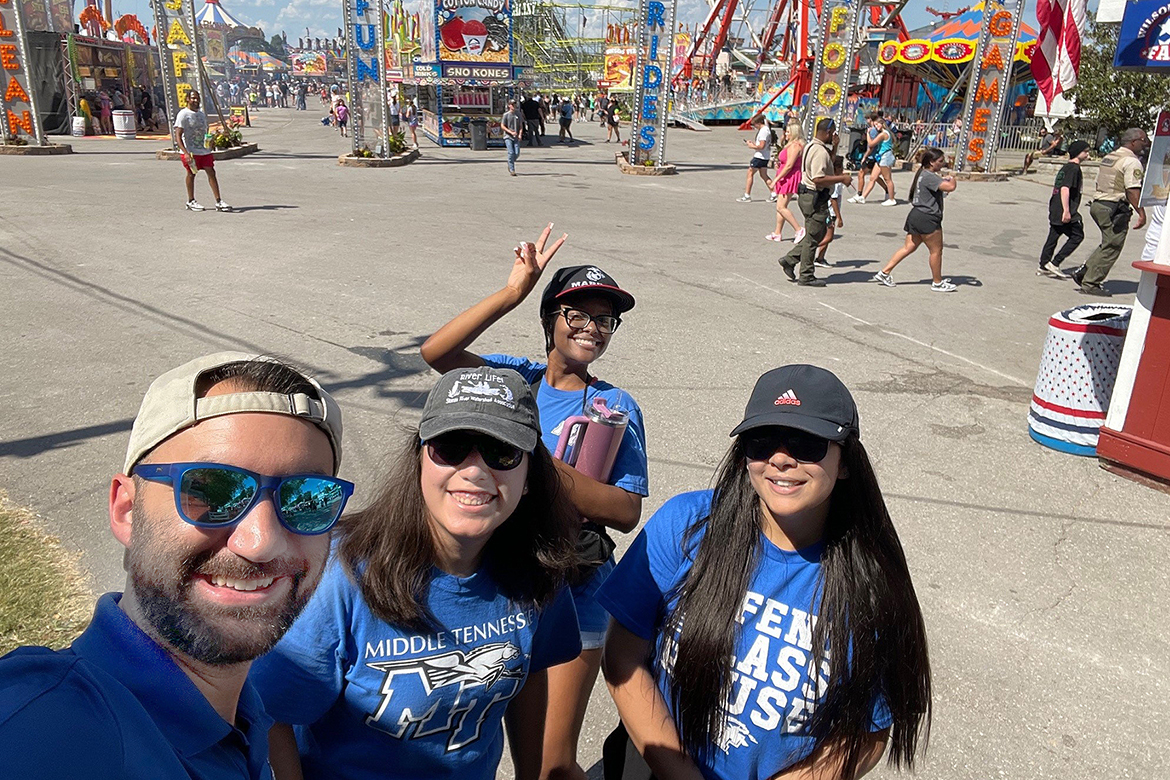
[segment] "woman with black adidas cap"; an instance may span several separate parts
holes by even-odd
[[[891,764],[911,767],[930,723],[931,685],[924,624],[902,549],[859,435],[858,411],[848,390],[831,372],[810,365],[791,365],[769,371],[758,380],[716,478],[715,489],[675,496],[653,515],[602,588],[598,598],[614,617],[604,651],[605,676],[627,732],[645,763],[626,751],[620,728],[606,743],[606,778],[682,780],[745,780],[859,777],[877,765],[889,743]]]
[[[540,317],[545,339],[546,363],[503,354],[478,355],[469,351],[470,345],[498,320],[521,304],[535,288],[544,270],[568,237],[564,234],[550,245],[551,222],[535,244],[527,242],[515,248],[515,261],[505,286],[446,323],[421,346],[422,357],[437,371],[485,365],[514,369],[532,384],[538,403],[543,442],[551,450],[556,447],[565,419],[581,414],[597,398],[604,398],[609,408],[628,412],[629,420],[607,483],[593,479],[561,461],[555,461],[564,488],[584,520],[579,548],[591,565],[574,586],[573,595],[580,625],[583,650],[578,659],[549,669],[549,715],[545,725],[543,777],[584,779],[585,774],[576,761],[577,744],[589,699],[599,669],[608,616],[596,600],[596,592],[615,565],[606,527],[628,533],[638,525],[643,497],[649,493],[644,426],[640,407],[628,393],[594,376],[589,369],[605,352],[624,315],[636,302],[611,276],[595,266],[574,266],[558,269],[541,294]]]

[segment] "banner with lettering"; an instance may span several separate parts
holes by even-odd
[[[968,85],[954,167],[959,171],[989,172],[995,170],[995,161],[999,138],[999,128],[1003,118],[1011,88],[1011,79],[1017,43],[1019,38],[1023,11],[1023,0],[1008,0],[1002,3],[987,2],[984,8],[984,21],[973,60],[971,79]]]
[[[807,138],[812,138],[817,121],[824,117],[834,118],[839,130],[845,117],[849,85],[854,62],[858,28],[858,3],[826,4],[823,9],[821,23],[821,42],[815,62],[804,120],[804,130]]]
[[[46,145],[46,140],[39,118],[32,80],[29,78],[26,27],[22,8],[13,0],[0,0],[0,106],[0,144],[16,143],[23,144]]]
[[[659,165],[665,164],[665,140],[669,106],[670,71],[673,57],[673,37],[677,0],[640,0],[638,16],[639,22],[634,87],[633,123],[631,128],[630,163],[637,165],[656,160]]]
[[[512,6],[510,0],[435,0],[434,7],[435,28],[438,60],[445,63],[463,63],[471,65],[487,63],[512,66]]]

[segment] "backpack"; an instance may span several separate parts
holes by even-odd
[[[343,104],[339,104],[336,109],[336,114],[338,121],[347,121],[349,112],[349,110],[347,106]]]

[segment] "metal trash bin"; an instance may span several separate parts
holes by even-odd
[[[1029,434],[1036,442],[1058,451],[1085,456],[1095,456],[1099,430],[1105,420],[1113,390],[1132,307],[1108,304],[1088,304],[1053,314],[1051,318],[1028,417]]]
[[[470,131],[470,147],[472,151],[483,151],[487,150],[487,120],[482,118],[475,118],[470,121],[469,127]]]

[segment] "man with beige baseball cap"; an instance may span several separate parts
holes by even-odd
[[[353,484],[335,477],[341,461],[341,409],[317,382],[279,361],[228,351],[200,358],[159,376],[149,387],[133,426],[123,472],[113,477],[109,495],[109,527],[125,550],[126,591],[100,597],[90,626],[69,648],[55,652],[45,648],[23,647],[0,659],[0,751],[7,776],[26,778],[98,777],[271,780],[267,736],[271,721],[246,677],[252,660],[268,651],[286,631],[316,588],[328,556],[330,532],[353,491]]]

